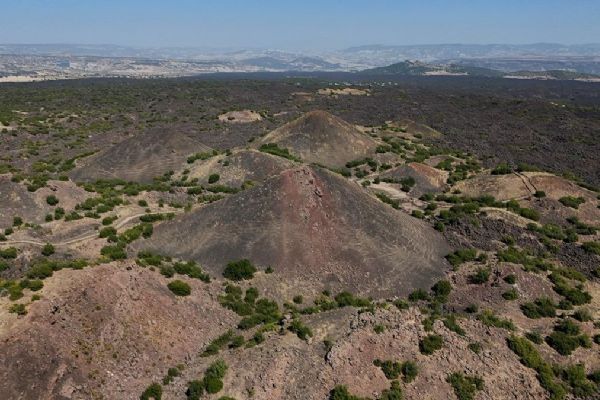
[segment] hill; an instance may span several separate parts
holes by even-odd
[[[416,61],[407,61],[392,64],[387,66],[374,68],[361,71],[360,74],[369,75],[395,75],[416,76],[439,75],[464,75],[484,77],[502,77],[502,72],[485,68],[450,64],[432,64]]]
[[[196,260],[213,273],[221,275],[226,262],[246,258],[261,266],[272,266],[275,270],[276,286],[288,286],[300,291],[316,293],[324,289],[348,289],[359,293],[379,296],[406,294],[417,287],[425,289],[442,276],[445,269],[444,257],[450,249],[440,235],[421,221],[399,212],[371,197],[358,186],[325,170],[308,167],[288,170],[263,184],[158,226],[152,238],[135,245],[135,249],[148,249],[179,258]]]
[[[94,181],[98,179],[122,179],[127,181],[146,182],[151,182],[154,177],[159,176],[168,171],[179,168],[189,155],[196,153],[213,151],[210,148],[182,133],[176,131],[170,132],[155,128],[126,139],[98,154],[85,160],[84,164],[75,169],[70,176],[73,181]]]
[[[407,178],[413,178],[415,183],[413,190],[415,196],[420,196],[421,194],[428,193],[442,192],[446,186],[446,181],[448,176],[447,172],[437,169],[425,164],[414,162],[403,165],[391,169],[382,174],[381,177],[383,180],[388,179],[399,182]]]
[[[365,157],[373,153],[377,145],[375,140],[357,130],[354,126],[331,114],[323,111],[312,111],[289,123],[274,130],[258,141],[258,145],[262,145],[274,143],[283,148],[287,148],[293,154],[307,162],[316,163],[330,167],[343,167],[346,162]]]
[[[137,398],[147,385],[147,376],[164,374],[164,364],[176,363],[172,359],[181,360],[192,351],[198,352],[202,345],[226,330],[224,324],[232,325],[236,319],[234,313],[222,309],[214,298],[219,292],[219,285],[208,286],[197,280],[189,280],[195,293],[191,300],[179,302],[166,287],[166,279],[156,272],[133,269],[131,263],[124,265],[111,264],[79,271],[60,271],[45,282],[44,295],[25,319],[7,320],[7,307],[3,304],[0,315],[7,323],[0,328],[1,339],[0,348],[4,360],[12,367],[0,369],[0,391],[3,399],[84,399],[99,398],[95,394],[101,393],[103,398]],[[214,316],[209,323],[201,312],[207,312]]]
[[[293,162],[284,158],[253,150],[241,150],[233,152],[231,155],[220,155],[201,162],[197,162],[191,167],[189,167],[189,178],[193,179],[197,177],[200,184],[207,184],[211,175],[215,174],[219,176],[218,184],[220,184],[231,187],[239,187],[246,182],[261,182],[270,177],[277,175],[284,170],[294,166]]]

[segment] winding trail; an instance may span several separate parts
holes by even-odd
[[[62,247],[70,245],[84,241],[93,239],[98,237],[98,231],[94,230],[93,232],[90,232],[83,235],[60,242],[44,242],[33,240],[24,239],[20,240],[16,240],[0,242],[0,245],[27,244],[39,246],[43,246],[49,243],[57,247]],[[139,213],[125,218],[112,226],[116,229],[120,229],[121,228],[132,220],[148,214],[146,213]],[[169,211],[177,213],[182,211]]]

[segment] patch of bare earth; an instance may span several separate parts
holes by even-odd
[[[219,115],[218,118],[219,121],[229,123],[249,123],[262,120],[263,119],[260,113],[250,110],[240,110],[238,111],[230,111]]]

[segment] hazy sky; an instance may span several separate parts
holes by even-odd
[[[391,0],[300,0],[296,1],[168,0],[0,0],[0,43],[77,43],[149,46],[263,47],[288,49],[321,50],[368,44],[494,43],[523,43],[542,42],[579,43],[600,42],[600,0],[417,0],[413,1]]]

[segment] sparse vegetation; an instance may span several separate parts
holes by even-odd
[[[433,354],[436,351],[442,348],[444,342],[442,337],[438,335],[432,334],[425,337],[419,341],[419,349],[422,354],[429,355]]]
[[[545,317],[556,317],[556,306],[551,299],[547,298],[540,298],[532,302],[528,302],[521,305],[521,309],[524,315],[530,318],[535,319]]]
[[[459,400],[470,400],[474,399],[476,392],[484,389],[484,380],[477,376],[466,376],[460,372],[456,372],[449,375],[446,382],[450,383],[454,390],[455,394]]]
[[[191,294],[191,289],[190,285],[183,281],[179,280],[175,280],[170,282],[169,282],[167,286],[175,295],[180,296],[187,296]]]
[[[162,387],[161,385],[157,383],[153,383],[147,388],[145,390],[140,397],[140,400],[161,400],[163,391],[162,392]]]
[[[289,149],[277,147],[279,146],[275,143],[267,143],[269,144],[264,144],[260,146],[259,151],[263,152],[281,157],[295,161],[301,161],[300,158],[295,156],[290,153]]]
[[[252,279],[254,274],[257,270],[248,259],[243,259],[238,261],[228,263],[224,270],[223,275],[226,278],[234,281],[238,281]]]

